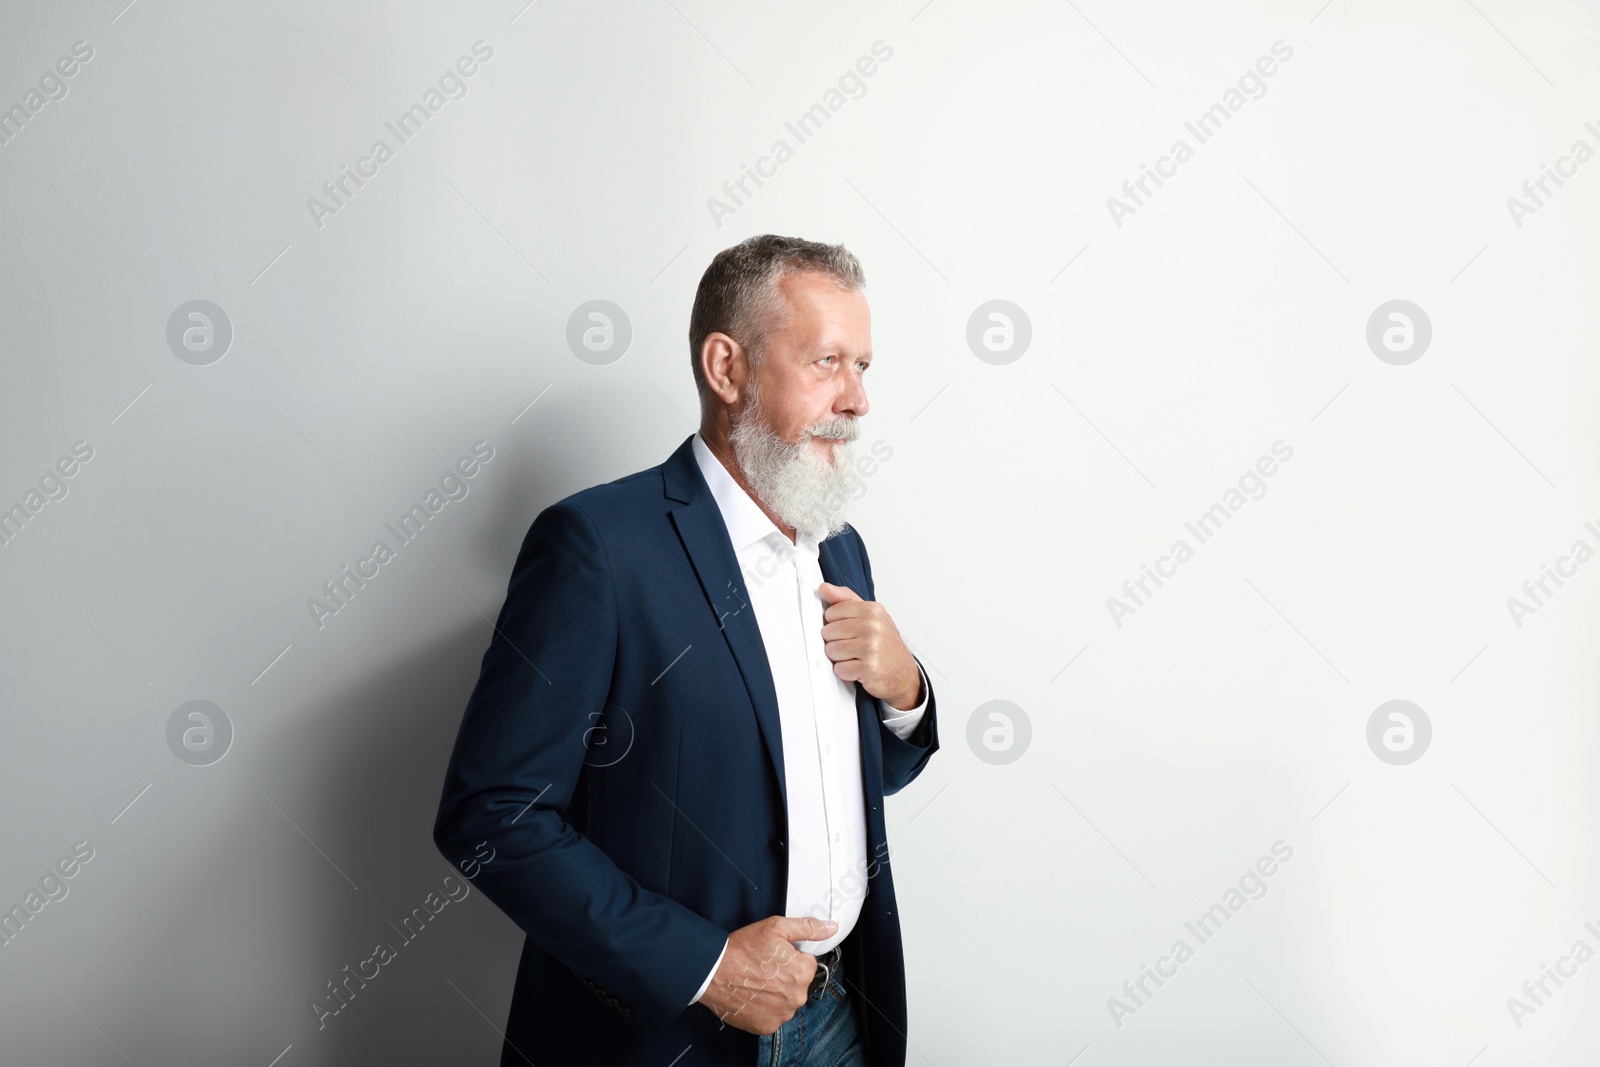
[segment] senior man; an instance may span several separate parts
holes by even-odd
[[[475,866],[475,884],[526,933],[500,1061],[507,1064],[903,1066],[907,1047],[903,957],[883,801],[915,778],[938,747],[933,689],[875,592],[865,544],[845,520],[854,480],[851,445],[869,408],[863,378],[873,358],[861,265],[841,246],[764,234],[718,253],[699,282],[688,331],[702,424],[663,464],[569,496],[540,512],[526,536],[450,761],[433,837],[448,859]]]

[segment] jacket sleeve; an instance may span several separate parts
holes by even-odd
[[[903,739],[879,719],[879,726],[883,755],[883,783],[885,796],[892,795],[902,789],[919,775],[931,756],[939,747],[936,717],[936,700],[932,683],[919,659],[913,654],[927,684],[926,709],[915,731]],[[865,545],[858,533],[856,538],[868,587],[862,595],[869,600],[875,600],[875,586]]]
[[[642,1036],[657,1032],[685,1010],[724,947],[729,932],[683,905],[642,887],[600,848],[562,819],[583,770],[587,738],[606,702],[618,640],[617,604],[606,548],[592,522],[576,506],[562,503],[549,507],[536,518],[523,543],[449,762],[433,834],[435,843],[453,865],[474,854],[492,856],[479,867],[473,883],[531,938],[606,1002],[623,1022]]]

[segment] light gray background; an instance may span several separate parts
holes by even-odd
[[[79,840],[96,855],[0,954],[0,1061],[23,1064],[495,1063],[521,936],[479,893],[450,906],[320,1033],[310,1004],[451,873],[428,839],[444,764],[526,525],[556,498],[659,462],[693,429],[685,330],[695,282],[716,250],[761,231],[845,242],[866,265],[876,355],[862,443],[893,447],[856,506],[883,600],[935,676],[944,749],[888,809],[906,942],[912,1064],[1580,1064],[1600,1045],[1600,962],[1591,961],[1518,1027],[1505,1002],[1600,924],[1595,641],[1600,562],[1589,562],[1519,628],[1505,602],[1599,521],[1594,304],[1600,163],[1592,160],[1518,227],[1505,201],[1600,123],[1597,10],[1579,2],[1024,4],[738,5],[679,0],[619,4],[116,0],[6,5],[0,17],[0,103],[9,106],[80,39],[95,55],[0,153],[0,503],[9,508],[80,439],[95,455],[0,553],[5,731],[0,904],[12,906]],[[469,489],[320,630],[305,604],[480,439],[496,451]],[[480,39],[494,56],[320,229],[306,204]],[[1294,455],[1136,614],[1116,625],[1106,604],[1280,439]],[[1280,840],[1294,858],[1122,1026],[1107,1005]],[[195,698],[222,706],[236,733],[224,760],[194,768],[167,748],[168,716]],[[167,348],[167,317],[192,298],[222,306],[235,332],[224,359],[193,367]],[[1414,700],[1434,727],[1422,759],[1393,767],[1367,747],[1367,718],[1387,699]],[[1006,366],[979,360],[965,342],[969,315],[990,299],[1012,300],[1031,320],[1032,346]],[[622,359],[597,367],[567,348],[568,315],[594,298],[622,306],[634,333]],[[1434,335],[1422,359],[1395,367],[1367,347],[1368,316],[1394,298],[1423,307]],[[994,766],[966,743],[969,717],[992,699],[1022,708],[1033,736],[1021,759]],[[1294,54],[1207,144],[1184,130],[1280,39]],[[894,54],[803,146],[784,130],[880,39]],[[1106,202],[1182,136],[1196,154],[1119,228]],[[706,202],[781,137],[795,156],[719,227]]]

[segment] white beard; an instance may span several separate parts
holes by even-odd
[[[827,419],[808,428],[797,444],[788,444],[766,424],[759,401],[759,392],[752,377],[748,407],[731,424],[729,439],[735,459],[758,498],[800,535],[808,535],[818,542],[845,530],[854,477],[850,442],[859,436],[858,418]],[[832,446],[833,464],[818,454],[811,437],[834,439],[846,442]]]

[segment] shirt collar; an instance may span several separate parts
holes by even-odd
[[[692,450],[708,486],[718,506],[736,553],[764,540],[772,540],[774,547],[793,549],[800,548],[813,555],[817,552],[816,542],[803,532],[798,532],[793,543],[773,522],[745,489],[738,484],[697,431],[692,439]]]

